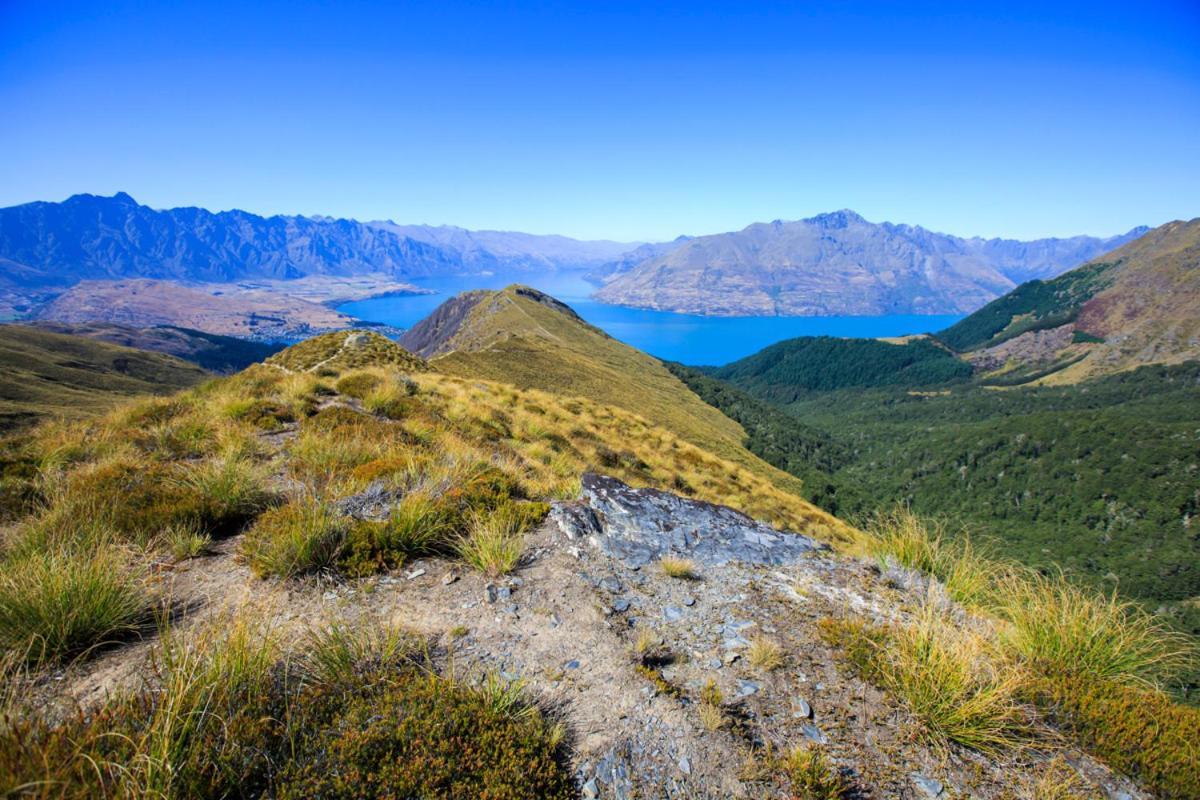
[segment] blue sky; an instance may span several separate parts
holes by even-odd
[[[374,218],[632,240],[707,233],[849,207],[874,220],[908,222],[961,235],[1037,236],[1118,233],[1135,225],[1200,216],[1200,3],[1128,3],[677,3],[163,3],[0,1],[0,205],[124,190],[146,204]]]

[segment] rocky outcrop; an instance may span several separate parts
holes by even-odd
[[[718,566],[734,561],[762,565],[779,565],[797,560],[825,547],[806,536],[778,531],[731,508],[689,499],[655,489],[635,489],[612,477],[588,473],[582,477],[582,499],[576,502],[556,505],[553,518],[569,540],[584,540],[608,555],[636,569],[667,556],[685,556],[705,565]]]

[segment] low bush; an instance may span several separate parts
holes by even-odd
[[[1060,674],[1035,680],[1029,694],[1051,717],[1054,722],[1072,733],[1092,752],[1112,767],[1133,776],[1158,797],[1168,800],[1187,800],[1200,796],[1200,709],[1177,704],[1160,691],[1148,687]]]
[[[125,563],[127,559],[111,547],[89,552],[55,551],[35,552],[0,562],[0,649],[24,653],[30,661],[60,663],[89,649],[133,634],[148,617],[150,598],[140,575]]]

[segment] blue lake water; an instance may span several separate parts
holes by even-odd
[[[780,340],[801,336],[881,337],[938,331],[961,319],[963,315],[896,315],[865,317],[843,316],[815,317],[714,317],[627,308],[599,303],[587,298],[596,287],[584,280],[581,273],[571,271],[541,274],[456,276],[411,281],[416,285],[437,291],[434,295],[384,297],[346,303],[337,309],[361,319],[408,329],[455,293],[472,289],[496,289],[517,282],[533,286],[569,304],[582,318],[622,341],[660,358],[695,365],[720,365],[751,354]]]

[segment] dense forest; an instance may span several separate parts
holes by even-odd
[[[972,368],[929,339],[914,339],[900,344],[871,339],[844,339],[826,336],[789,339],[770,346],[755,354],[725,366],[704,370],[714,377],[731,382],[763,399],[776,403],[788,403],[809,391],[830,391],[839,389],[890,386],[918,387],[970,379]]]
[[[738,387],[685,367],[674,370],[701,397],[725,411],[746,428],[749,448],[773,464],[803,478],[809,498],[849,520],[903,502],[919,513],[950,518],[1001,554],[1045,569],[1062,569],[1080,579],[1171,610],[1181,623],[1200,634],[1200,483],[1200,363],[1177,366],[1151,366],[1074,386],[998,389],[960,381],[935,390],[915,391],[907,387],[794,391],[786,404],[770,403],[782,394],[771,386],[756,397],[759,384],[749,378]]]

